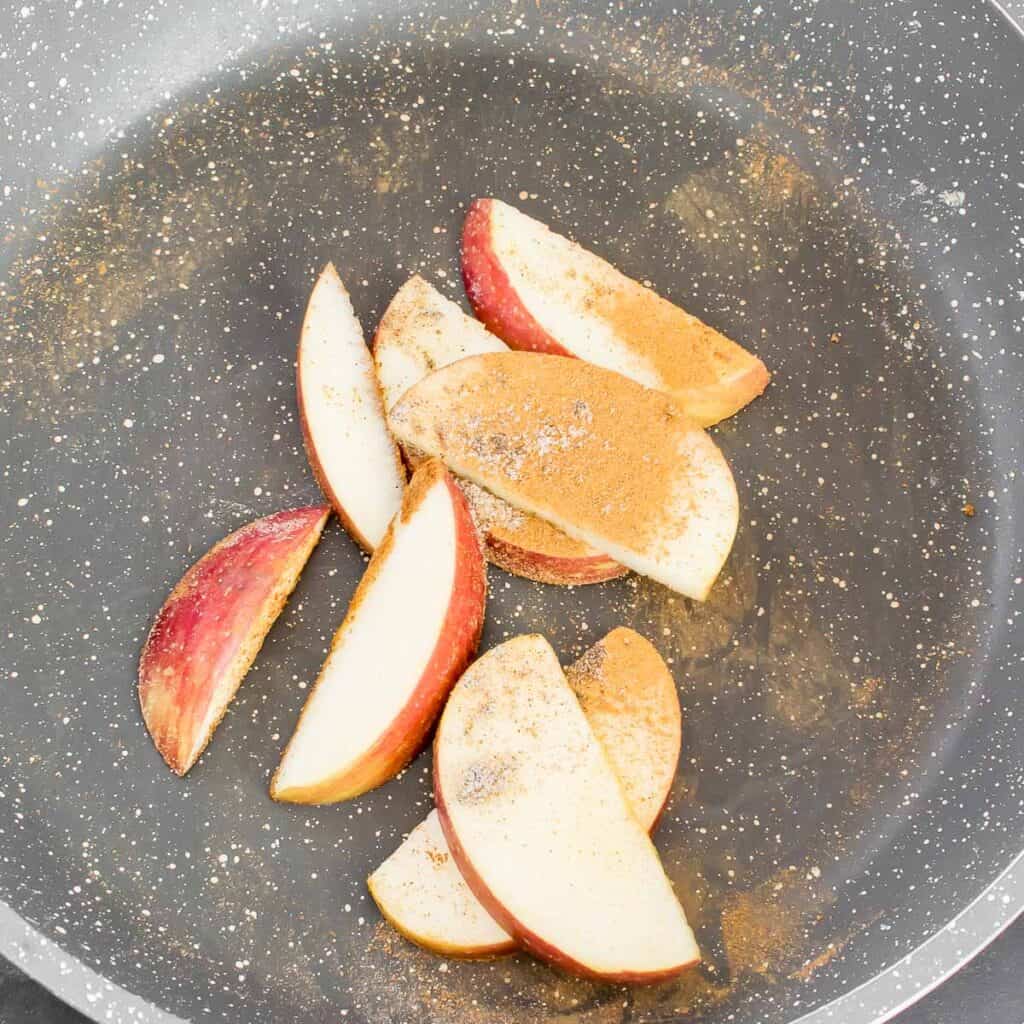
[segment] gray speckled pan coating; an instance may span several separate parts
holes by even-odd
[[[977,2],[899,3],[537,5],[298,3],[287,5],[13,4],[0,23],[0,453],[0,901],[0,947],[99,1019],[197,1020],[423,1022],[674,1021],[787,1024],[865,985],[813,1019],[858,1024],[880,1019],[948,972],[1019,910],[1024,884],[1010,866],[1024,846],[1024,674],[1020,657],[1024,216],[1021,41],[997,11]],[[697,928],[707,963],[677,983],[635,992],[567,980],[525,959],[451,965],[396,940],[380,922],[363,880],[429,807],[429,753],[395,782],[352,804],[317,810],[272,805],[266,784],[363,565],[356,547],[332,526],[207,753],[185,781],[172,777],[147,739],[135,698],[135,662],[150,619],[183,569],[220,536],[256,515],[317,499],[294,414],[293,357],[303,304],[320,264],[334,259],[369,332],[398,285],[415,270],[458,298],[457,233],[467,201],[497,194],[568,232],[757,351],[776,374],[767,394],[715,433],[735,469],[745,510],[736,549],[709,604],[698,607],[636,578],[568,592],[491,574],[493,597],[485,644],[522,630],[543,630],[567,661],[619,621],[645,632],[672,662],[686,714],[682,772],[657,841]]]

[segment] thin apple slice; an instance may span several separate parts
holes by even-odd
[[[158,750],[174,772],[184,776],[201,755],[295,585],[322,532],[331,510],[325,506],[287,510],[253,521],[220,541],[189,569],[170,594],[155,620],[141,654],[138,687],[143,718]]]
[[[681,712],[674,679],[660,654],[648,640],[628,627],[617,627],[589,649],[584,655],[566,669],[566,678],[621,783],[629,806],[646,830],[653,831],[667,803],[677,771],[681,745]]]
[[[663,660],[651,644],[631,629],[619,626],[591,648],[565,673],[623,788],[632,811],[646,829],[653,829],[666,803],[678,763],[681,738],[681,716],[675,684]],[[368,886],[384,917],[401,933],[420,946],[445,955],[476,958],[509,952],[516,948],[515,940],[495,921],[473,895],[452,858],[435,809],[409,835],[399,848],[369,877]]]
[[[453,471],[524,510],[538,516],[638,572],[651,577],[689,597],[704,600],[730,551],[738,523],[738,499],[731,472],[715,443],[685,415],[672,398],[595,365],[558,356],[511,352],[469,357],[436,371],[409,390],[388,416],[393,432],[401,442],[442,458]]]
[[[417,274],[399,289],[380,322],[373,344],[374,360],[386,410],[392,408],[407,390],[432,371],[470,355],[508,351],[508,347]],[[601,552],[571,538],[543,520],[520,511],[473,485],[466,485],[465,490],[475,522],[484,537],[488,560],[509,572],[540,582],[562,585],[577,585],[601,582],[623,575],[627,570]],[[412,463],[415,454],[406,453]]]
[[[475,522],[485,541],[485,549],[489,561],[508,572],[538,582],[562,586],[590,585],[621,577],[630,570],[586,543],[574,539],[541,518],[518,509],[468,480],[460,480],[459,484],[466,495]]]
[[[477,959],[509,953],[518,948],[516,941],[495,920],[473,894],[452,857],[436,811],[432,810],[409,834],[402,844],[368,879],[368,887],[384,918],[404,937],[423,948],[447,956]]]
[[[540,636],[522,636],[506,642],[480,658],[456,684],[441,719],[435,742],[434,785],[439,817],[450,851],[474,894],[502,926],[531,953],[575,974],[619,982],[651,982],[671,977],[700,959],[696,942],[648,834],[631,811],[606,754],[594,734],[548,643]]]
[[[392,408],[407,390],[433,370],[469,356],[493,352],[508,352],[506,345],[419,275],[413,275],[397,292],[382,317],[373,340],[373,356],[385,409]]]
[[[476,650],[483,624],[486,583],[482,552],[464,497],[440,462],[432,459],[418,469],[406,490],[400,511],[374,554],[359,585],[272,782],[271,795],[276,800],[298,803],[330,803],[354,797],[391,779],[420,749],[451,687]]]
[[[332,263],[323,270],[311,294],[304,319],[298,351],[297,378],[299,412],[308,459],[318,483],[351,536],[368,552],[376,548],[401,503],[406,474],[398,449],[388,431],[370,353],[348,295]]]
[[[514,348],[580,357],[672,394],[697,423],[706,427],[734,414],[760,394],[768,384],[769,374],[761,360],[708,325],[615,269],[611,264],[511,206],[490,197],[474,201],[465,220],[462,245],[462,270],[467,293],[476,314],[486,326]]]

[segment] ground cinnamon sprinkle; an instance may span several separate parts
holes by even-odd
[[[459,483],[467,499],[471,514],[478,531],[486,538],[547,558],[558,559],[574,559],[593,558],[597,553],[586,544],[571,538],[560,530],[536,516],[521,511],[470,481],[460,480]],[[488,556],[495,561],[493,547],[488,546]],[[496,563],[502,565],[500,558]]]
[[[392,426],[403,440],[443,454],[460,475],[473,476],[500,491],[502,485],[515,490],[519,503],[596,533],[612,543],[656,555],[660,538],[678,536],[725,463],[712,441],[683,412],[672,398],[581,360],[536,354],[499,353],[459,361],[421,382],[391,411]]]
[[[447,864],[450,858],[450,853],[446,850],[443,851],[435,848],[431,848],[426,851],[428,857],[435,866],[440,868]]]
[[[718,331],[634,281],[624,278],[613,284],[592,279],[588,283],[586,301],[596,315],[606,322],[618,337],[629,339],[630,347],[648,360],[667,389],[678,391],[707,388],[755,367],[759,361],[739,345]]]
[[[608,655],[608,651],[604,641],[600,641],[585,651],[583,655],[565,670],[567,680],[579,697],[584,694],[589,696],[592,688],[598,690],[606,683],[607,679],[604,668]]]
[[[618,627],[589,649],[574,663],[565,670],[567,680],[590,718],[606,715],[619,722],[627,717],[622,712],[628,710],[633,718],[645,717],[644,726],[638,739],[658,742],[666,737],[674,743],[673,730],[678,734],[679,706],[675,705],[674,720],[665,720],[662,688],[674,689],[674,683],[662,658],[649,642],[631,629]]]
[[[799,938],[804,922],[804,915],[796,908],[783,899],[774,899],[762,892],[747,892],[734,894],[726,901],[721,918],[722,935],[731,969],[737,973],[774,974],[778,969],[780,956],[799,947]]]
[[[518,274],[540,293],[555,291],[582,316],[596,316],[615,336],[617,345],[629,352],[655,374],[664,389],[681,393],[713,387],[760,366],[759,360],[736,343],[634,279],[629,278],[601,257],[555,232],[542,234],[536,244],[563,249],[562,265],[568,267],[563,280],[552,279],[552,261],[539,259],[526,247],[511,254]],[[523,216],[509,212],[503,216]]]
[[[513,525],[498,523],[490,532],[499,539],[516,545],[529,551],[538,553],[551,558],[580,558],[593,557],[596,552],[585,544],[572,538],[534,515],[523,515],[519,521]]]
[[[662,808],[673,779],[678,758],[681,714],[672,676],[658,652],[643,636],[626,627],[617,627],[565,670],[567,681],[574,691],[623,786],[634,813],[642,820],[654,820]]]
[[[841,947],[830,943],[823,952],[805,963],[802,967],[790,974],[790,978],[806,981],[810,979],[817,970],[826,965],[841,951]]]

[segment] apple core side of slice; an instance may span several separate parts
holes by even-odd
[[[471,355],[509,351],[506,345],[417,274],[401,287],[384,313],[374,338],[373,355],[385,408],[390,410],[410,387],[434,370]],[[629,571],[601,552],[570,537],[547,522],[516,509],[477,486],[464,485],[472,515],[485,540],[485,552],[490,562],[509,572],[535,581],[558,585],[579,585],[603,582]],[[406,450],[406,459],[414,465],[415,453]]]
[[[695,421],[706,427],[734,414],[764,390],[770,377],[761,360],[710,326],[618,271],[611,264],[513,207],[490,197],[472,203],[463,226],[462,267],[466,292],[477,316],[491,331],[514,348],[578,357],[631,377],[642,384],[671,393]]]
[[[351,536],[365,549],[371,552],[380,542],[401,501],[406,478],[400,454],[388,430],[370,352],[366,344],[348,294],[332,264],[327,264],[311,292],[302,327],[297,360],[297,392],[301,425],[308,459],[319,485]]]
[[[371,559],[333,643],[271,784],[271,795],[275,800],[307,804],[336,802],[357,796],[393,777],[418,752],[453,683],[474,654],[483,625],[486,586],[485,569],[477,535],[462,494],[439,460],[430,460],[417,470],[405,492],[401,508]]]
[[[678,763],[681,738],[681,714],[675,685],[667,666],[649,642],[633,630],[619,626],[591,648],[565,672],[597,738],[611,762],[634,813],[644,827],[652,831],[666,803]],[[384,917],[410,941],[439,954],[475,959],[513,951],[517,945],[473,895],[452,858],[435,810],[426,817],[368,879],[369,888]]]
[[[572,973],[617,982],[652,982],[671,977],[700,959],[696,942],[648,834],[631,811],[608,758],[594,734],[549,645],[541,636],[520,636],[478,658],[453,689],[435,738],[434,783],[438,814],[448,845],[469,887],[498,923],[531,953]]]
[[[158,613],[141,654],[138,687],[143,718],[159,752],[175,773],[185,775],[205,748],[292,590],[320,537],[331,510],[322,506],[283,511],[250,523],[221,540],[185,573]]]
[[[714,441],[688,417],[671,397],[590,363],[558,356],[511,352],[469,357],[433,372],[408,391],[388,415],[391,428],[401,442],[443,459],[453,472],[599,550],[632,569],[657,580],[688,597],[704,600],[731,549],[738,523],[739,502],[731,471]]]

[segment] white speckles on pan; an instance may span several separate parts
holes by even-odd
[[[1020,608],[1022,217],[1019,41],[985,7],[944,3],[920,20],[898,4],[745,5],[733,13],[642,4],[621,15],[567,5],[335,6],[304,2],[243,16],[225,4],[190,9],[36,4],[1,27],[0,120],[11,138],[0,153],[0,453],[0,613],[0,897],[64,948],[123,987],[186,1019],[424,1021],[644,1020],[702,1008],[704,1021],[785,1023],[868,980],[928,938],[1001,872],[1023,845]],[[169,776],[147,739],[134,702],[135,660],[150,617],[179,573],[215,539],[252,517],[317,498],[295,421],[293,359],[301,312],[317,268],[334,259],[368,328],[413,271],[459,299],[457,237],[466,201],[487,193],[517,202],[756,350],[776,374],[768,393],[715,433],[735,468],[745,507],[738,545],[708,604],[694,605],[635,577],[588,590],[561,591],[493,574],[487,642],[540,629],[568,661],[619,621],[645,632],[672,663],[686,712],[684,765],[658,839],[709,961],[678,984],[631,994],[567,981],[526,960],[445,965],[382,931],[363,879],[429,807],[429,754],[385,788],[355,803],[318,811],[271,805],[265,786],[364,561],[332,527],[203,760],[184,783]],[[952,954],[936,952],[922,979],[941,975]],[[980,916],[977,935],[1009,914]]]

